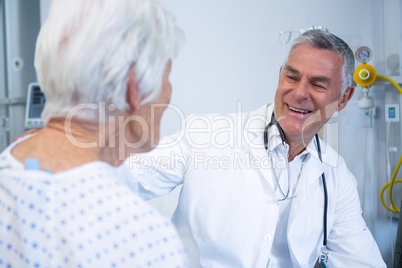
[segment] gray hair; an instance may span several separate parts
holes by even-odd
[[[339,55],[343,61],[342,72],[342,83],[341,94],[343,95],[347,88],[353,85],[353,76],[355,65],[354,54],[350,48],[343,40],[327,31],[318,29],[313,29],[315,30],[310,30],[303,33],[295,39],[291,47],[287,57],[283,65],[284,66],[286,65],[288,58],[290,54],[297,46],[302,45],[307,45],[313,48],[329,50]],[[284,69],[282,67],[282,72]]]
[[[135,79],[137,83],[140,96],[146,97],[142,104],[152,100],[160,94],[163,74],[168,61],[176,56],[183,37],[182,31],[177,27],[172,16],[159,5],[152,0],[53,0],[49,15],[41,29],[37,40],[35,58],[35,66],[39,82],[46,97],[46,103],[42,116],[46,124],[51,118],[65,117],[72,108],[79,104],[87,103],[94,104],[105,103],[106,107],[113,103],[118,110],[126,110],[129,106],[126,93],[127,88],[128,74],[131,67],[135,65]],[[81,119],[88,120],[98,119],[98,112],[93,109],[82,109],[75,116]]]

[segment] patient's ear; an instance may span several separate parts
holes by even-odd
[[[127,85],[127,90],[126,94],[127,96],[127,101],[129,104],[132,110],[135,111],[139,109],[141,99],[138,90],[138,85],[136,80],[135,79],[135,65],[133,65],[130,69],[128,74]]]

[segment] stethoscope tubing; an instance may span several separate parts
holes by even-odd
[[[326,246],[327,246],[327,219],[328,199],[328,195],[326,182],[325,173],[323,172],[321,176],[324,190],[324,211],[323,228],[324,234],[323,245]],[[322,156],[319,138],[317,133],[315,136],[318,153],[321,163],[323,162],[322,160]]]

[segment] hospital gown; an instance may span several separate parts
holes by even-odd
[[[94,162],[66,171],[53,174],[40,170],[27,171],[23,165],[11,156],[10,151],[12,145],[0,155],[0,267],[186,267],[185,253],[178,236],[170,221],[164,218],[153,208],[132,192],[123,182],[125,173],[123,167],[116,168],[102,162]]]

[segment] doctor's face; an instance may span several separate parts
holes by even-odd
[[[294,139],[298,140],[302,137],[304,142],[308,142],[321,128],[331,117],[335,111],[340,111],[346,104],[349,99],[341,95],[342,78],[341,74],[342,70],[343,60],[340,56],[328,50],[318,49],[305,45],[298,45],[289,55],[286,65],[281,67],[281,71],[278,86],[275,97],[275,117],[282,127],[288,139]],[[354,89],[348,89],[349,94]]]

